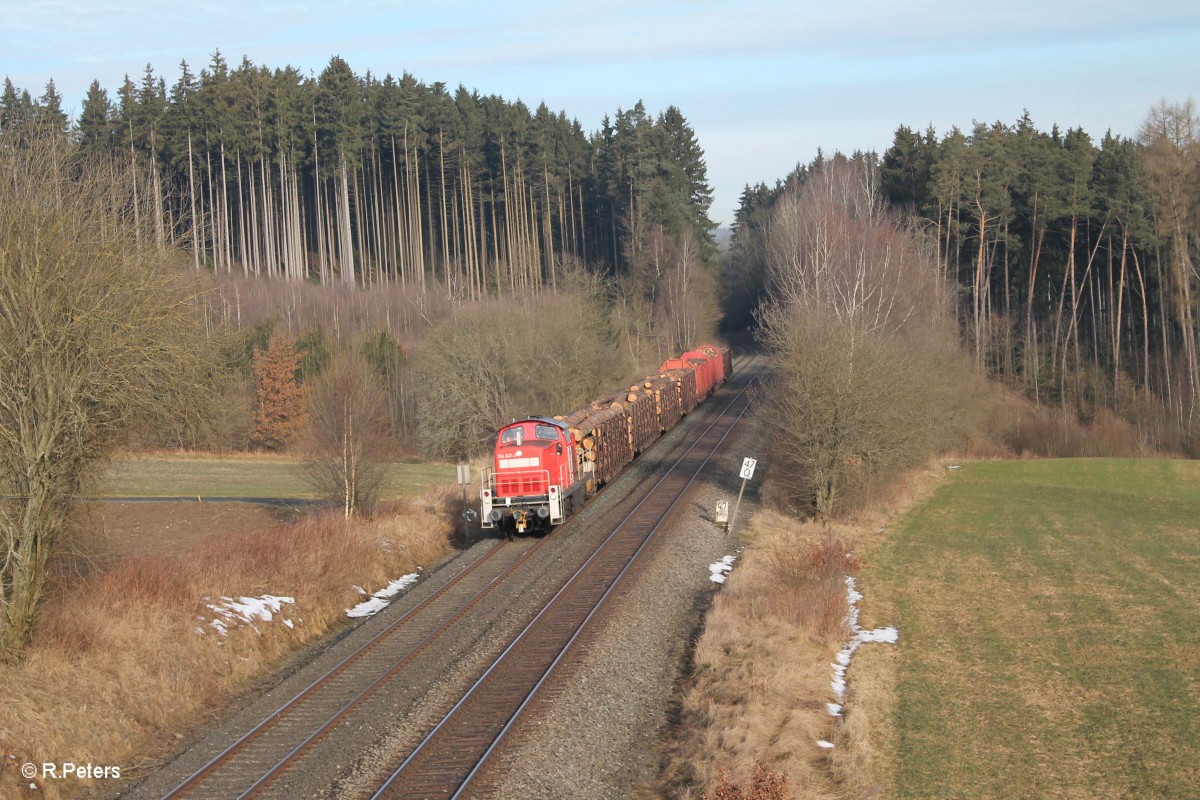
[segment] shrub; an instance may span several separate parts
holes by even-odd
[[[844,632],[848,609],[845,576],[861,569],[861,561],[846,542],[835,538],[826,538],[815,544],[806,544],[790,539],[779,539],[770,544],[765,555],[769,578],[762,590],[763,599],[759,608],[759,614],[772,616],[790,624],[800,626],[819,637],[826,637]]]
[[[500,426],[516,417],[532,414],[567,414],[613,386],[629,379],[631,370],[609,327],[601,298],[583,291],[561,291],[529,297],[524,303],[489,301],[463,309],[431,330],[417,355],[417,370],[420,382],[420,431],[424,447],[430,455],[459,457],[480,453]]]
[[[0,536],[5,551],[0,561],[0,661],[19,661],[42,604],[48,562],[67,544],[72,526],[72,504],[94,468],[128,430],[145,420],[183,419],[182,430],[194,429],[200,399],[206,394],[212,354],[195,301],[191,272],[181,268],[181,253],[161,244],[150,221],[136,210],[150,205],[146,179],[120,163],[85,163],[68,139],[13,122],[0,130]]]
[[[387,434],[388,422],[384,391],[375,373],[356,352],[342,356],[315,381],[309,397],[308,436],[305,460],[306,474],[320,495],[340,505],[346,518],[372,507],[384,476],[385,460],[390,450]]]

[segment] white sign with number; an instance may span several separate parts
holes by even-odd
[[[746,457],[743,462],[740,473],[740,477],[747,480],[752,479],[756,464],[756,459],[752,458]]]

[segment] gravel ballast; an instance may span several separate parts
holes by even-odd
[[[711,580],[709,565],[739,550],[735,536],[728,535],[713,523],[716,500],[727,499],[732,509],[741,482],[737,475],[743,457],[760,455],[764,437],[751,415],[744,419],[672,515],[648,554],[647,567],[611,599],[616,604],[597,627],[589,632],[558,674],[550,697],[526,711],[506,756],[488,775],[481,792],[510,800],[557,800],[568,797],[627,798],[659,772],[662,739],[670,724],[675,689],[687,670],[692,644],[703,622],[703,615],[719,585]],[[761,463],[743,498],[738,518],[747,519],[757,502],[755,487],[766,465]]]
[[[735,550],[731,539],[712,522],[716,499],[735,500],[740,482],[737,468],[758,444],[752,415],[741,421],[644,554],[647,567],[617,588],[607,612],[598,617],[553,679],[550,694],[529,708],[518,724],[514,743],[480,786],[480,791],[510,798],[628,797],[638,783],[657,773],[660,734],[670,719],[672,695],[713,590],[708,565]],[[381,692],[378,701],[317,747],[319,754],[303,768],[292,770],[266,796],[368,797],[388,773],[529,617],[563,577],[570,574],[616,519],[621,519],[651,479],[680,453],[679,445],[731,392],[723,391],[677,427],[550,540],[536,570],[528,570],[444,647],[430,652],[408,678]],[[128,797],[158,797],[238,735],[376,630],[448,579],[448,575],[498,542],[484,540],[395,600],[390,608],[344,633],[331,648],[292,668],[274,689],[251,700],[163,770],[126,792]],[[740,517],[747,519],[754,501],[753,482],[743,501]]]

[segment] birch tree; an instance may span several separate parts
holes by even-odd
[[[308,443],[305,458],[305,471],[309,481],[322,497],[338,504],[347,519],[371,508],[377,498],[385,473],[389,444],[386,434],[388,419],[385,393],[376,376],[362,358],[349,352],[337,359],[315,382],[308,396]]]

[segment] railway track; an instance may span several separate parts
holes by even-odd
[[[352,712],[368,701],[372,695],[504,582],[505,578],[540,551],[547,540],[543,538],[526,545],[498,544],[341,661],[318,680],[310,684],[164,796],[163,800],[178,798],[252,798],[261,792]]]
[[[167,798],[249,798],[267,794],[279,796],[281,777],[301,764],[307,755],[355,712],[364,710],[373,696],[404,673],[416,658],[451,630],[522,567],[545,555],[555,536],[496,545],[307,686],[164,794],[152,795]],[[702,444],[729,412],[728,408],[657,484],[569,583],[604,584],[599,568],[624,574],[616,564],[629,551],[630,533],[658,508],[660,522],[707,459],[693,463]],[[574,608],[576,617],[582,608],[564,587],[552,601],[558,609]],[[690,476],[679,487],[674,500],[663,507],[665,493],[686,475]],[[504,653],[515,650],[521,641],[533,641],[528,629]],[[657,525],[657,521],[644,531],[642,547]],[[432,752],[424,742],[413,752]],[[439,793],[401,796],[445,796]],[[479,684],[496,670],[488,669]],[[554,614],[544,609],[539,618]],[[396,785],[395,775],[387,785]]]
[[[746,410],[750,399],[744,387],[687,451],[658,482],[587,561],[552,598],[380,788],[372,800],[420,800],[433,797],[461,798],[500,746],[524,709],[529,705],[625,575],[635,567],[637,559]]]

